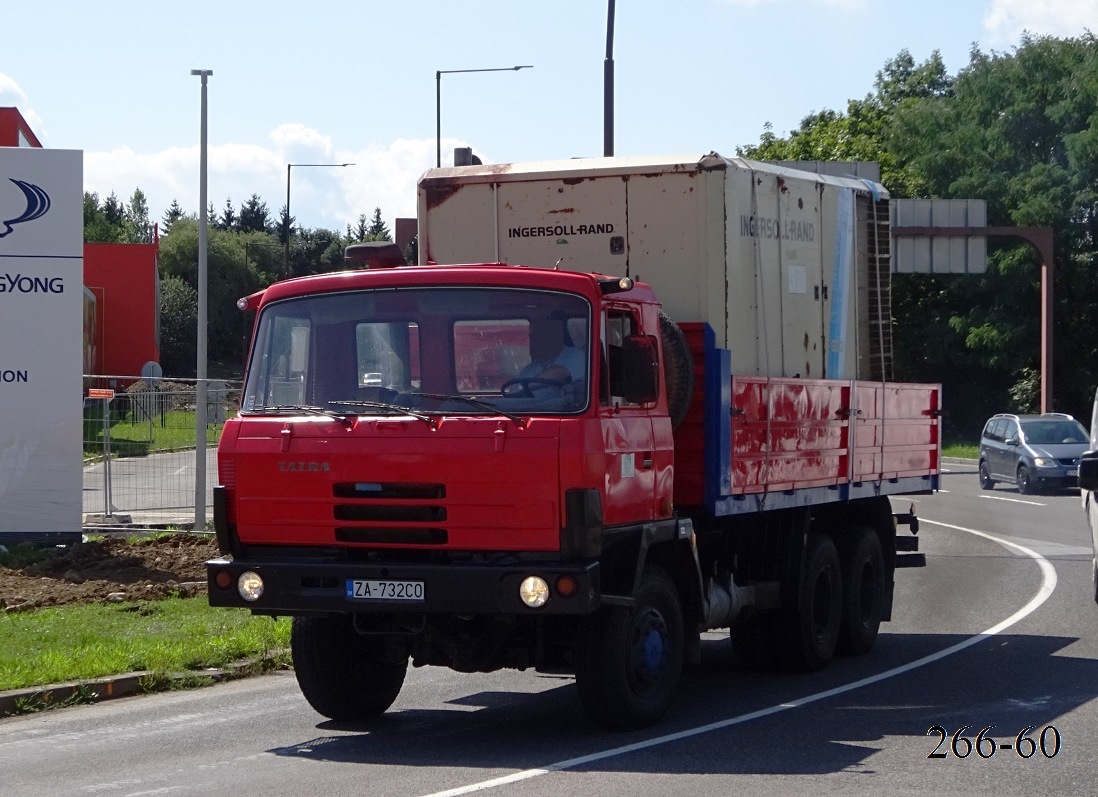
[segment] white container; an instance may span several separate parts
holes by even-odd
[[[419,263],[500,262],[633,277],[651,284],[673,320],[708,322],[716,333],[717,345],[731,350],[734,374],[813,378],[878,379],[890,377],[888,194],[881,185],[860,179],[832,177],[757,161],[724,158],[714,153],[703,157],[620,157],[431,169],[420,179],[418,193]]]

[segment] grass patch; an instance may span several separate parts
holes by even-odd
[[[173,410],[154,415],[152,419],[135,420],[132,414],[126,413],[120,417],[112,414],[110,418],[110,445],[112,453],[118,456],[144,456],[150,453],[194,448],[196,439],[196,415],[193,411]],[[93,456],[102,455],[103,416],[85,413],[83,424],[84,455]],[[216,446],[219,440],[223,423],[207,425],[207,444]]]
[[[979,455],[979,446],[976,444],[951,444],[943,447],[942,452],[942,457],[951,457],[971,459],[977,459]]]
[[[29,613],[11,613],[0,616],[0,690],[14,689],[102,677],[140,670],[163,674],[221,667],[241,659],[255,657],[287,649],[289,642],[289,620],[254,617],[245,610],[209,607],[206,597],[168,599],[142,603],[98,604],[49,608]]]

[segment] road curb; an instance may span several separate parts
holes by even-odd
[[[137,671],[108,677],[4,691],[0,691],[0,718],[81,704],[90,704],[137,695],[210,685],[268,672],[280,667],[288,651],[271,651],[262,657],[235,662],[223,667],[177,673],[159,673],[152,671]]]

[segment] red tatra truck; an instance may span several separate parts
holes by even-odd
[[[343,721],[382,713],[397,699],[409,662],[477,673],[509,668],[574,673],[582,704],[594,721],[615,729],[650,725],[666,713],[685,663],[700,656],[702,631],[727,628],[739,658],[755,666],[815,670],[836,655],[868,653],[892,608],[895,569],[921,563],[913,513],[894,513],[888,496],[933,492],[939,481],[940,386],[890,382],[888,197],[880,185],[712,155],[699,158],[599,159],[430,170],[419,182],[419,265],[367,269],[284,281],[240,302],[257,312],[239,415],[226,423],[219,449],[214,523],[225,558],[208,562],[209,602],[292,619],[292,659],[301,690],[318,713]]]

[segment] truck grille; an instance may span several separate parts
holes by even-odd
[[[339,526],[334,529],[335,537],[340,542],[407,545],[446,545],[448,541],[448,530],[432,525],[447,521],[447,510],[445,506],[434,502],[444,499],[446,494],[445,485],[432,483],[376,482],[343,482],[333,485],[333,497],[338,499],[333,508],[334,520],[362,524]]]
[[[436,528],[392,527],[385,528],[381,527],[364,528],[354,527],[336,527],[335,532],[336,541],[345,542],[383,544],[399,544],[444,545],[448,542],[448,533],[446,529]]]
[[[335,484],[333,490],[334,496],[338,498],[410,499],[441,499],[445,497],[445,485],[428,483],[394,483],[372,482],[346,482]]]

